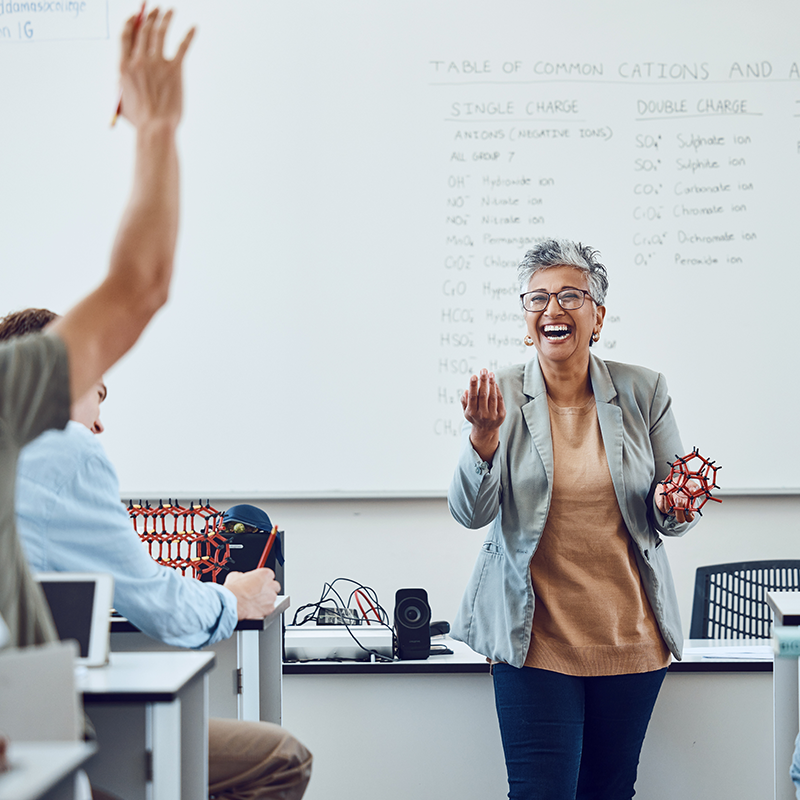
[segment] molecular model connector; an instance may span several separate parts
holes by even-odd
[[[712,495],[711,490],[720,488],[716,482],[717,472],[722,467],[701,455],[696,447],[688,455],[681,457],[676,455],[676,461],[670,464],[670,472],[667,478],[660,484],[664,486],[671,485],[672,494],[679,493],[686,497],[687,502],[683,509],[695,511],[702,516],[702,507],[710,500],[719,503],[723,502]],[[676,510],[676,506],[670,506],[670,514]]]

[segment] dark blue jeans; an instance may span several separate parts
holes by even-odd
[[[629,800],[633,797],[639,757],[645,734],[666,670],[614,676],[576,677],[534,668],[517,668],[498,663],[493,669],[496,704],[506,762],[510,800]]]

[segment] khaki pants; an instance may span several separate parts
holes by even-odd
[[[218,800],[298,800],[303,796],[311,774],[312,756],[305,747],[283,728],[271,723],[212,718],[209,722],[209,796]]]
[[[268,723],[211,718],[209,722],[209,797],[221,800],[300,800],[310,779],[312,757],[306,748],[280,726]],[[92,786],[92,800],[121,800],[116,796]]]

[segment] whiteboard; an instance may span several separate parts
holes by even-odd
[[[186,63],[186,114],[180,133],[183,198],[181,233],[171,299],[133,351],[108,376],[104,442],[119,471],[124,497],[440,496],[446,488],[458,453],[461,413],[458,397],[471,371],[527,360],[514,267],[532,242],[547,235],[574,238],[598,248],[609,271],[608,318],[597,351],[604,358],[649,366],[666,374],[686,449],[696,446],[724,467],[718,479],[726,491],[800,491],[797,409],[798,253],[794,245],[800,177],[800,7],[791,2],[560,2],[413,0],[392,4],[350,0],[231,0],[224,4],[195,0],[178,8],[172,39],[196,22],[200,30]],[[117,33],[136,3],[96,0],[35,4],[3,1],[0,17],[0,259],[4,273],[3,311],[34,305],[64,311],[101,279],[130,183],[133,136],[127,123],[108,128],[116,97]]]

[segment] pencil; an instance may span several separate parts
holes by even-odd
[[[141,26],[144,16],[146,0],[142,4],[142,6],[134,24],[134,41],[136,33]],[[117,107],[111,122],[111,127],[114,127],[118,118],[122,112],[122,90],[120,90]]]
[[[257,569],[264,567],[267,558],[273,545],[278,529],[277,525],[275,525],[270,533],[261,556],[257,565]]]

